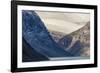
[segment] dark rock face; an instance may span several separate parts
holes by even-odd
[[[23,21],[22,25],[23,23],[23,29],[22,27],[23,31],[23,34],[22,32],[23,36],[23,37],[25,40],[31,47],[33,49],[44,56],[45,56],[44,58],[46,57],[47,58],[62,57],[68,57],[73,56],[68,52],[66,51],[62,48],[53,40],[48,31],[44,25],[44,24],[39,17],[34,11],[27,11],[23,10],[22,13],[22,23]],[[23,48],[24,49],[22,50],[27,52],[29,48],[26,50]],[[30,54],[32,53],[31,51]]]

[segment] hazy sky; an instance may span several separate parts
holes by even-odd
[[[65,13],[51,12],[42,12],[36,11],[36,12],[40,17],[41,19],[44,23],[46,27],[50,30],[62,32],[68,34],[79,29],[85,25],[86,23],[90,21],[90,15],[89,14],[81,13]],[[80,23],[82,24],[77,24]]]

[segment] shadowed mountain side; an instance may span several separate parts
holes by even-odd
[[[75,56],[81,56],[82,50],[84,47],[82,43],[78,40],[78,41],[75,42],[71,48],[70,46],[70,49],[66,50]]]
[[[38,52],[39,52],[43,55],[44,55],[49,58],[62,57],[71,57],[72,55],[68,52],[66,51],[62,48],[53,40],[48,31],[44,25],[44,24],[39,17],[34,11],[23,10],[22,13],[23,27],[23,36],[26,42],[33,48]]]
[[[23,54],[22,57],[22,61],[25,62],[38,61],[44,61],[49,60],[47,57],[39,53],[35,50],[26,42],[24,38],[23,39],[23,44],[22,42],[23,48],[23,52],[22,50]]]

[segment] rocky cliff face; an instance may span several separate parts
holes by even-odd
[[[71,33],[67,35],[66,34],[54,31],[50,31],[50,33],[54,40],[62,47],[67,50],[72,48],[74,46],[77,48],[80,48],[77,50],[80,50],[81,56],[90,56],[90,24],[89,21],[86,25],[78,30]],[[80,46],[77,47],[76,47],[77,43],[76,45],[77,42],[81,42],[77,44],[82,46],[79,47]]]
[[[80,43],[81,41],[84,45],[89,46],[90,44],[89,45],[90,41],[90,23],[88,22],[85,26],[78,30],[70,34],[68,34],[74,38],[72,39],[79,40],[80,40]]]
[[[83,44],[84,48],[82,52],[83,52],[82,55],[84,56],[85,55],[89,56],[90,54],[90,23],[88,22],[85,26],[78,30],[70,34],[69,35],[73,37],[73,41],[77,41],[78,40]]]

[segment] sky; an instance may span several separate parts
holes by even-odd
[[[90,14],[86,13],[70,13],[56,12],[50,12],[36,11],[36,12],[40,17],[42,21],[43,21],[45,25],[49,30],[61,32],[66,34],[70,34],[70,33],[75,31],[81,28],[86,25],[86,23],[90,21]]]

